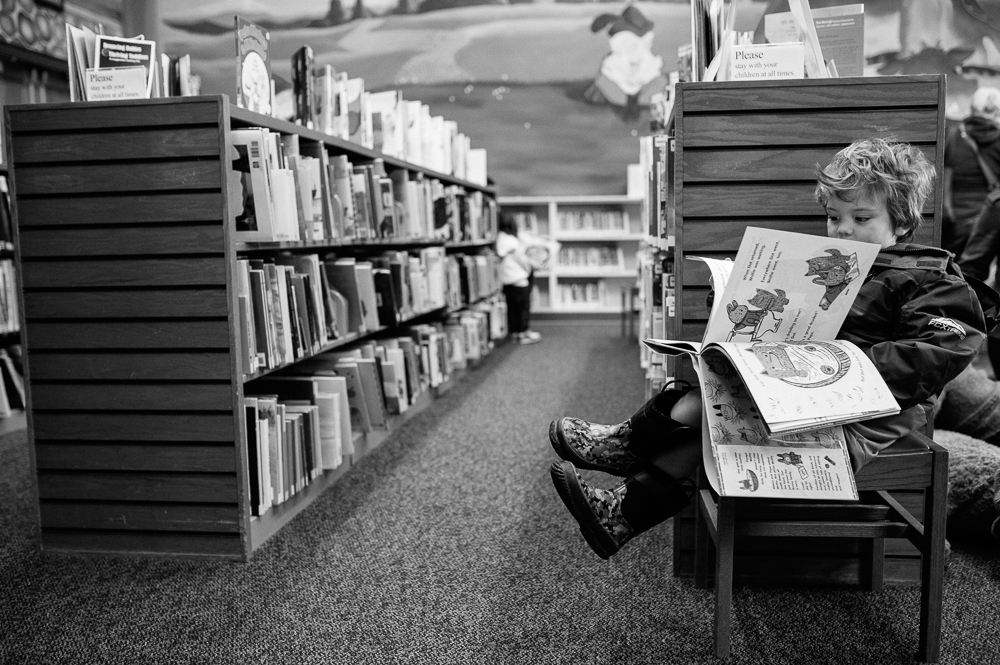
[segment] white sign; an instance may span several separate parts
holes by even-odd
[[[754,44],[734,46],[730,63],[731,68],[729,80],[761,80],[800,79],[804,78],[804,46],[802,42],[766,44]]]
[[[87,101],[98,101],[148,98],[145,66],[132,67],[101,69],[95,69],[87,68],[86,73],[86,89]]]

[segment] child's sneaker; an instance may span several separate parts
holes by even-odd
[[[577,467],[600,471],[622,477],[630,475],[640,463],[640,459],[626,449],[629,441],[630,429],[629,421],[614,425],[597,424],[574,418],[564,418],[550,423],[549,439],[556,452],[562,459],[570,461]]]
[[[536,332],[532,331],[527,331],[520,334],[519,343],[523,345],[534,344],[540,342],[542,338],[540,334]]]

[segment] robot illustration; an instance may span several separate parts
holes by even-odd
[[[794,452],[777,453],[777,461],[786,465],[795,466],[798,470],[800,476],[804,479],[808,478],[808,473],[804,465],[801,455]]]
[[[779,379],[792,385],[804,387],[822,387],[836,382],[847,373],[851,364],[849,356],[841,349],[834,344],[828,342],[815,341],[765,342],[758,342],[751,346],[751,351],[764,368],[762,374]]]
[[[827,310],[837,297],[856,279],[860,276],[856,254],[845,255],[837,249],[826,249],[829,256],[815,257],[807,260],[808,269],[805,277],[814,276],[812,283],[824,286],[826,290],[819,303],[820,309]]]
[[[763,334],[777,331],[782,320],[775,317],[773,313],[782,313],[789,300],[785,296],[785,291],[781,289],[775,289],[775,293],[758,288],[755,296],[748,300],[746,305],[741,305],[735,300],[726,305],[729,319],[734,325],[726,341],[731,341],[737,334],[750,335],[751,342],[759,340]]]

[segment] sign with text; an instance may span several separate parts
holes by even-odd
[[[146,77],[146,68],[141,66],[104,69],[87,68],[86,73],[86,101],[98,101],[147,98]]]
[[[126,68],[140,66],[144,67],[146,97],[150,97],[152,86],[152,67],[155,60],[155,42],[139,38],[127,38],[104,35],[97,35],[95,42],[95,57],[94,61],[95,69]]]
[[[804,46],[802,42],[775,44],[753,44],[733,46],[729,80],[761,80],[800,79],[804,78]]]

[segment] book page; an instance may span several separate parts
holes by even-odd
[[[755,403],[769,431],[774,433],[810,429],[824,424],[845,423],[899,412],[899,407],[881,376],[869,358],[852,343],[841,340],[812,340],[808,341],[761,341],[749,343],[721,343],[703,351],[704,361],[711,366],[729,366],[745,383],[746,391],[754,396]],[[719,354],[715,349],[721,349],[726,355]]]
[[[719,495],[779,498],[826,499],[857,500],[857,492],[842,427],[830,427],[803,434],[774,436],[769,434],[738,373],[718,350],[710,350],[698,358],[698,373],[702,387],[704,407],[703,440],[705,474]]]
[[[748,226],[724,289],[717,289],[711,317],[702,343],[739,341],[746,342],[834,339],[880,249],[878,245]]]
[[[657,353],[674,356],[684,353],[692,355],[700,354],[702,345],[697,342],[692,342],[681,340],[667,340],[648,338],[643,341],[648,347]]]
[[[642,341],[654,351],[661,354],[675,356],[683,353],[694,354],[701,353],[702,343],[683,340],[670,340],[649,338]],[[693,256],[688,258],[704,262],[710,269],[713,288],[717,294],[724,291],[730,277],[734,265],[733,261],[714,259],[703,257]],[[714,298],[710,319],[715,318],[721,298]]]
[[[711,282],[713,290],[716,296],[725,292],[734,267],[733,261],[727,260],[712,259],[705,257],[692,256],[691,259],[703,261],[709,268],[711,273]],[[709,319],[715,320],[722,299],[718,297],[714,297]]]

